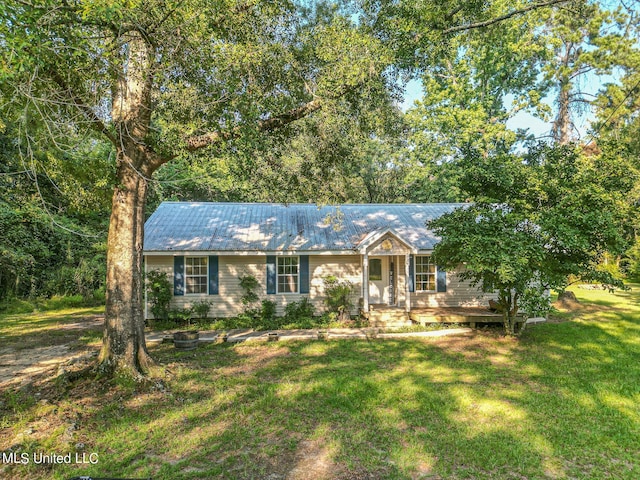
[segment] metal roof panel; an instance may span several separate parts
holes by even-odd
[[[434,204],[346,204],[335,206],[318,206],[314,204],[288,204],[181,202],[163,202],[145,223],[145,251],[254,251],[258,252],[299,251],[355,251],[366,236],[379,229],[391,229],[408,243],[421,250],[432,250],[438,239],[426,226],[426,222],[465,205],[460,203]]]

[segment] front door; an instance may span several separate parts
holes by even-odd
[[[390,300],[389,281],[389,257],[385,256],[380,257],[371,257],[369,260],[369,302],[372,304],[388,304]]]

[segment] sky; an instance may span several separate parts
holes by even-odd
[[[552,126],[552,120],[548,122],[543,121],[526,112],[520,112],[507,122],[507,126],[512,130],[523,129],[527,129],[537,137],[544,137],[550,134]],[[413,79],[405,85],[404,100],[400,106],[403,112],[405,112],[412,107],[415,101],[420,99],[423,94],[422,81]],[[614,81],[612,76],[593,75],[589,75],[585,78],[581,87],[584,92],[588,94],[595,95],[603,86],[606,83]],[[579,116],[577,114],[573,120],[578,131],[578,139],[584,139],[588,134],[589,122],[593,119],[593,115],[590,110]],[[549,105],[553,106],[553,98],[547,97],[544,99]]]

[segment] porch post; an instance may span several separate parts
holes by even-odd
[[[364,312],[369,312],[369,257],[366,252],[363,257],[363,280],[362,278],[363,286],[363,308]]]
[[[410,296],[411,296],[409,279],[410,273],[410,254],[406,254],[405,257],[405,310],[408,314],[410,311],[410,307],[411,303]]]

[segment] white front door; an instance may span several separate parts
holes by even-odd
[[[380,257],[369,257],[369,304],[389,304],[389,257],[385,256]]]

